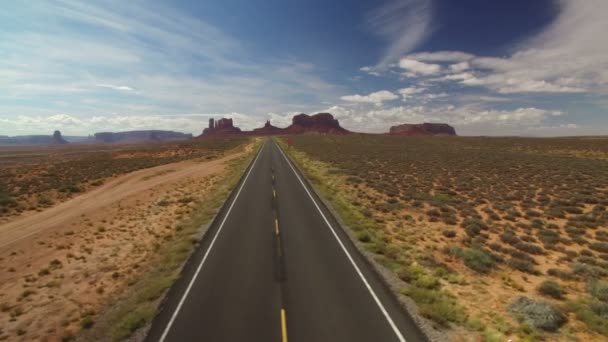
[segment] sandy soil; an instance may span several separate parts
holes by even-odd
[[[195,202],[203,197],[219,178],[226,162],[241,156],[241,151],[213,161],[186,161],[138,171],[115,178],[98,188],[41,212],[33,212],[0,226],[0,341],[61,341],[88,324],[88,317],[96,315],[107,300],[134,282],[139,273],[139,268],[164,240],[171,237],[181,219],[188,217]]]

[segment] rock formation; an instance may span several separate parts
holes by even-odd
[[[420,136],[432,136],[437,135],[452,136],[456,136],[455,129],[451,126],[447,124],[443,123],[425,123],[421,124],[404,124],[390,127],[389,134],[392,135]]]
[[[93,134],[96,142],[110,143],[125,142],[136,142],[159,141],[183,140],[192,138],[192,134],[187,134],[178,132],[158,130],[144,130],[140,131],[110,132],[101,132]]]
[[[329,113],[319,113],[310,116],[306,114],[298,114],[293,117],[291,125],[285,129],[285,133],[292,134],[296,134],[308,132],[329,133],[348,133],[348,131],[341,127],[337,119],[334,119],[333,115]]]
[[[242,131],[237,127],[233,127],[233,120],[228,118],[223,118],[216,121],[212,118],[213,119],[209,119],[209,127],[203,130],[202,136],[217,135],[229,135],[238,134]]]
[[[15,136],[11,137],[7,136],[0,136],[0,145],[38,145],[61,144],[68,144],[69,142],[65,140],[59,131],[55,131],[52,135],[33,135]]]
[[[60,131],[59,130],[55,130],[52,137],[52,143],[55,144],[66,144],[68,143],[62,136]]]
[[[270,120],[267,120],[265,124],[262,128],[257,128],[252,131],[251,134],[256,135],[276,135],[284,133],[284,129],[274,126],[270,123]]]

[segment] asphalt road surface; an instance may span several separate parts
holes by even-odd
[[[182,276],[171,289],[147,336],[147,341],[263,341],[292,342],[425,341],[423,335],[361,256],[342,230],[274,141],[267,140],[212,225],[185,268]]]

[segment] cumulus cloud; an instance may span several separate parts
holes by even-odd
[[[412,86],[412,87],[403,88],[398,90],[398,93],[402,95],[405,98],[417,94],[419,94],[427,90],[427,88],[421,87],[416,87]]]
[[[377,105],[382,105],[383,102],[388,101],[394,100],[399,98],[399,96],[391,92],[386,90],[374,92],[367,95],[352,95],[342,96],[341,99],[345,101],[363,103],[371,103]]]
[[[433,75],[437,74],[441,72],[441,65],[437,64],[431,64],[418,61],[414,59],[406,58],[402,58],[399,62],[399,67],[417,75]]]
[[[339,106],[333,106],[323,110],[334,113],[344,127],[356,131],[381,133],[386,132],[390,126],[405,123],[439,122],[452,124],[461,134],[478,134],[481,130],[486,135],[546,135],[559,134],[568,128],[570,134],[580,127],[570,123],[554,123],[550,121],[566,115],[564,112],[531,107],[523,107],[509,110],[488,108],[481,106],[462,105],[464,106],[444,105],[439,106],[435,105],[428,106],[423,104],[421,105],[398,106],[392,107],[371,109],[363,107],[347,108]]]

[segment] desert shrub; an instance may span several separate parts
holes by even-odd
[[[418,305],[421,314],[426,317],[443,326],[447,326],[449,322],[463,322],[466,320],[467,316],[464,308],[459,305],[453,297],[446,293],[441,291],[425,289],[414,286],[411,286],[402,291],[405,295],[411,297]]]
[[[503,251],[514,258],[527,261],[528,262],[533,264],[537,264],[536,260],[531,256],[525,253],[515,249],[511,248],[504,248]]]
[[[583,249],[580,251],[580,255],[589,257],[593,257],[593,253],[589,250],[587,249]]]
[[[481,273],[489,273],[495,265],[495,261],[491,255],[480,249],[473,248],[471,249],[465,249],[460,256],[466,266],[475,271]]]
[[[494,251],[501,252],[503,251],[502,245],[498,243],[494,242],[493,242],[488,245],[490,249]]]
[[[46,196],[43,195],[38,198],[38,204],[44,206],[48,206],[54,204],[53,200],[47,196]]]
[[[363,231],[362,231],[357,234],[357,237],[359,241],[364,243],[368,243],[372,241],[372,238],[370,234],[367,230]]]
[[[605,323],[608,318],[605,311],[606,307],[602,304],[606,304],[605,303],[594,301],[589,304],[582,301],[568,303],[568,309],[573,312],[574,312],[577,319],[582,322],[591,330],[606,336],[608,336],[608,325]]]
[[[537,290],[540,294],[551,297],[555,299],[562,299],[563,297],[563,291],[560,285],[556,282],[549,280],[545,281],[544,281],[538,286]]]
[[[603,317],[603,318],[608,319],[608,303],[595,300],[591,302],[589,306],[592,312],[593,312],[597,315]]]
[[[442,232],[443,236],[447,237],[448,238],[452,238],[456,236],[456,232],[455,231],[450,229],[451,230],[445,230]]]
[[[544,229],[539,231],[538,232],[538,236],[539,240],[545,244],[555,244],[559,242],[560,241],[560,237],[559,233],[553,230]]]
[[[591,295],[601,301],[608,303],[608,283],[601,282],[597,281],[593,281],[588,284],[588,290]]]
[[[525,242],[533,243],[537,242],[536,238],[530,235],[523,235],[522,237],[521,235],[521,240]]]
[[[554,268],[552,268],[547,270],[547,274],[564,280],[572,280],[575,278],[570,272]]]
[[[517,258],[512,258],[507,261],[507,265],[512,268],[520,271],[534,275],[540,275],[539,271],[535,269],[534,264],[527,260],[525,260]]]
[[[500,235],[500,237],[501,241],[510,245],[514,245],[520,242],[520,240],[514,233],[510,232],[506,232]]]
[[[82,191],[82,189],[76,185],[74,184],[69,184],[62,186],[59,190],[59,192],[77,193]]]
[[[608,242],[608,232],[606,231],[597,231],[595,234],[595,238],[599,241],[601,241]]]
[[[541,247],[537,245],[529,243],[521,242],[519,242],[513,246],[519,250],[532,254],[536,255],[540,255],[544,254],[544,249]]]
[[[608,253],[608,242],[597,242],[589,244],[589,248],[596,251],[603,253]]]
[[[596,279],[600,277],[607,276],[608,272],[598,267],[591,265],[576,262],[570,265],[573,274],[578,275],[589,278],[593,278]]]
[[[566,316],[554,306],[546,302],[538,301],[523,296],[518,298],[509,305],[509,311],[513,313],[520,320],[532,327],[548,331],[555,331],[565,324],[567,320]]]

